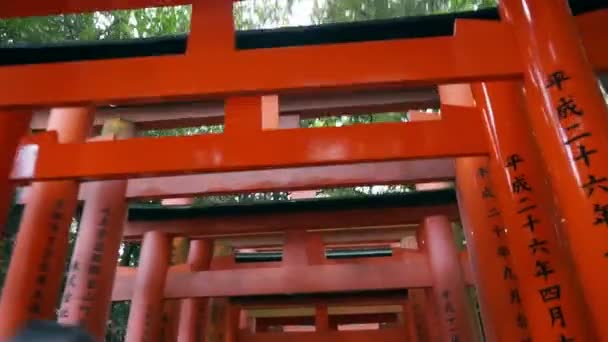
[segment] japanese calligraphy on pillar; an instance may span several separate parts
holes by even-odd
[[[49,262],[52,258],[57,234],[60,229],[60,223],[63,218],[63,214],[62,213],[64,205],[64,201],[62,199],[58,199],[55,203],[49,224],[50,228],[48,238],[40,264],[38,266],[38,270],[35,282],[34,290],[30,300],[29,313],[34,317],[41,314],[41,302],[45,288],[49,270]]]
[[[552,327],[555,328],[560,337],[560,341],[568,341],[572,342],[576,339],[567,337],[563,328],[566,328],[566,319],[560,302],[561,296],[561,288],[559,283],[553,279],[557,270],[556,270],[547,257],[552,254],[547,240],[539,239],[537,235],[537,228],[546,223],[541,221],[534,195],[534,188],[529,184],[525,174],[522,169],[526,161],[520,154],[512,154],[507,156],[505,163],[505,167],[509,170],[511,191],[517,201],[516,208],[516,212],[521,221],[521,227],[518,229],[524,229],[529,231],[531,238],[528,244],[528,252],[532,255],[534,264],[534,276],[543,280],[546,285],[537,289],[538,295],[547,308],[547,314],[550,318]]]
[[[450,291],[445,289],[442,293],[442,298],[443,302],[442,305],[445,315],[447,323],[449,328],[448,330],[450,335],[449,338],[451,342],[458,342],[460,341],[459,337],[455,323],[456,319],[456,314],[454,306],[450,297]]]
[[[498,242],[498,247],[496,252],[502,261],[500,266],[503,270],[503,280],[508,282],[510,290],[509,296],[511,305],[515,305],[518,313],[514,319],[517,327],[527,332],[528,324],[528,320],[522,308],[520,295],[516,280],[517,279],[511,267],[510,256],[510,251],[506,243],[505,232],[505,228],[499,211],[496,207],[496,201],[490,185],[489,172],[487,168],[483,167],[478,169],[477,175],[479,182],[483,188],[481,196],[486,203],[486,207],[490,208],[487,214],[490,227]]]
[[[559,99],[555,106],[561,125],[564,130],[565,138],[564,144],[570,148],[570,152],[571,159],[583,177],[581,188],[586,192],[589,202],[589,207],[595,215],[593,226],[608,227],[608,203],[602,202],[596,198],[598,192],[608,192],[608,178],[606,175],[606,170],[599,170],[593,167],[593,161],[600,152],[593,145],[589,138],[593,136],[594,132],[588,127],[584,127],[581,123],[581,119],[585,114],[585,110],[578,105],[575,96],[569,95],[568,88],[568,83],[571,78],[565,70],[558,70],[546,76],[547,78],[545,86],[548,90],[557,92]],[[605,258],[608,257],[608,250],[601,255]]]
[[[75,298],[78,302],[79,319],[81,323],[87,319],[94,305],[95,293],[99,279],[104,251],[104,243],[107,232],[107,227],[109,222],[110,210],[108,207],[101,210],[101,218],[97,224],[96,231],[95,242],[91,258],[88,262],[88,266],[81,265],[76,258],[71,265],[69,274],[62,300],[62,306],[59,312],[59,318],[65,318],[69,316],[68,305],[73,298],[73,292],[77,285],[78,281],[81,285],[86,284],[86,291],[79,290],[85,294],[79,298]]]

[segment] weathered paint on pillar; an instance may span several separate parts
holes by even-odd
[[[65,268],[65,261],[68,250],[68,232],[77,203],[78,183],[73,181],[51,181],[34,183],[31,188],[32,192],[24,211],[7,276],[0,301],[0,340],[13,336],[29,319],[55,319],[55,312]],[[88,108],[56,108],[51,111],[47,130],[57,130],[59,143],[72,143],[83,142],[87,137],[93,122],[94,112]]]
[[[594,72],[586,56],[576,24],[571,14],[566,0],[503,0],[500,7],[502,16],[514,32],[527,70],[525,77],[526,95],[529,110],[527,114],[552,184],[554,193],[562,216],[564,243],[568,245],[582,286],[585,301],[589,308],[590,316],[598,332],[600,340],[608,340],[608,325],[604,322],[608,314],[608,293],[605,286],[608,278],[608,111]]]
[[[13,166],[17,148],[21,137],[29,131],[29,126],[32,115],[32,112],[0,111],[0,250],[2,250],[6,232],[6,222],[14,192],[14,185],[9,179]],[[2,255],[0,255],[0,262],[2,262]]]
[[[169,265],[170,253],[170,242],[168,237],[164,233],[157,231],[146,232],[143,239],[139,265],[136,276],[127,329],[127,333],[125,339],[126,342],[139,342],[143,341],[156,342],[160,341],[160,332],[162,319],[163,297],[167,271]]]
[[[111,180],[90,183],[91,188],[86,199],[65,288],[57,320],[64,325],[80,325],[84,328],[99,341],[105,341],[105,333],[111,305],[111,294],[115,276],[127,207],[125,196],[127,184],[127,180]],[[102,130],[102,136],[122,138],[133,136],[134,126],[127,122],[116,119],[106,121]]]
[[[520,284],[520,292],[522,303],[527,315],[530,332],[534,341],[595,341],[593,330],[587,318],[587,312],[564,249],[558,239],[558,226],[554,219],[549,190],[537,150],[527,125],[521,84],[503,81],[472,85],[473,93],[478,107],[483,108],[490,139],[491,147],[490,175],[499,207],[487,212],[489,216],[500,211],[507,227],[506,234],[508,248],[500,248],[497,253],[512,255],[513,268]]]
[[[434,284],[433,293],[439,312],[439,327],[444,335],[442,340],[475,341],[474,324],[471,320],[472,314],[468,302],[463,273],[460,266],[458,250],[454,242],[451,223],[447,217],[441,216],[426,217],[420,228],[420,242],[421,250],[427,253]]]
[[[527,319],[523,310],[518,283],[514,275],[510,256],[506,253],[498,252],[508,249],[508,244],[504,235],[505,228],[501,214],[488,214],[491,209],[497,208],[495,192],[490,183],[490,177],[487,157],[469,157],[456,159],[456,180],[459,206],[473,273],[477,290],[486,338],[489,342],[516,341],[524,341],[530,336],[527,327]]]
[[[204,329],[205,325],[206,315],[205,315],[208,299],[206,298],[188,298],[181,301],[179,320],[177,342],[199,342],[204,334]],[[191,271],[201,271],[208,270],[210,265],[212,253],[212,244],[211,240],[195,240],[190,242],[190,247],[188,257],[188,261]]]

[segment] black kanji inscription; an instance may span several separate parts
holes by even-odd
[[[566,327],[566,323],[563,314],[561,306],[557,306],[549,309],[549,313],[551,318],[552,327],[556,325],[555,324],[559,322],[559,323],[561,327]]]
[[[608,178],[604,177],[598,178],[593,175],[588,175],[589,180],[587,183],[583,184],[583,188],[587,190],[587,194],[589,198],[593,193],[595,190],[597,186],[605,192],[608,192],[608,186],[604,185],[607,181],[608,183]]]
[[[89,264],[88,273],[91,275],[98,275],[100,273],[101,269],[102,268],[98,265],[91,264],[90,266]]]
[[[488,173],[488,169],[484,167],[480,167],[478,170],[478,175],[483,178],[485,178],[485,177]]]
[[[526,227],[528,227],[532,233],[535,229],[535,225],[540,223],[540,220],[536,218],[532,215],[528,214],[526,219],[526,223],[525,223],[521,226]]]
[[[517,170],[517,165],[525,160],[522,157],[517,154],[513,154],[507,157],[506,167],[508,168],[512,168],[514,172],[515,171]]]
[[[575,340],[575,338],[571,338],[566,336],[567,335],[561,334],[559,339],[558,342],[574,342]]]
[[[560,119],[566,119],[567,117],[572,115],[581,116],[585,113],[578,107],[573,97],[565,98],[567,97],[561,97],[558,105],[556,108],[558,115]]]
[[[579,155],[574,157],[574,160],[577,161],[582,160],[587,167],[591,166],[590,165],[590,158],[589,158],[591,154],[596,154],[598,151],[595,149],[587,150],[587,149],[585,145],[582,145],[578,146],[580,154]]]
[[[526,212],[537,208],[537,205],[531,204],[533,205],[529,205],[522,208],[517,211],[518,214],[521,214]]]
[[[595,219],[594,224],[595,225],[605,224],[608,225],[608,205],[603,205],[595,203],[594,206]]]
[[[514,303],[521,303],[520,293],[519,293],[518,289],[511,289],[510,293],[511,301],[512,305]]]
[[[494,198],[494,196],[492,190],[488,187],[486,185],[482,191],[482,198]]]
[[[570,138],[565,142],[565,145],[569,145],[583,138],[592,136],[590,132],[584,132],[580,134]]]
[[[497,249],[497,254],[502,257],[505,258],[510,255],[510,251],[508,247],[506,246],[499,246]]]
[[[526,316],[522,313],[518,313],[517,318],[517,326],[520,328],[524,329],[528,327],[528,321]]]
[[[557,284],[539,290],[539,292],[542,298],[543,302],[546,302],[554,300],[559,300],[561,297],[561,288],[559,284]]]
[[[543,261],[537,260],[536,263],[536,271],[535,276],[538,277],[542,277],[546,280],[547,280],[549,275],[555,273],[555,270],[551,268],[551,267],[548,261]]]
[[[498,209],[494,208],[493,208],[489,210],[488,214],[488,218],[490,218],[495,217],[500,215],[500,211]]]
[[[503,272],[503,279],[506,280],[515,280],[516,278],[511,268],[507,266],[505,266]]]
[[[528,192],[532,191],[532,189],[523,175],[519,175],[521,176],[516,176],[512,182],[511,187],[512,185],[512,191],[515,193],[519,193],[524,191],[528,191]]]
[[[561,70],[559,70],[548,75],[546,85],[545,85],[547,89],[554,87],[561,91],[562,89],[562,83],[566,81],[572,79],[568,76],[567,76],[565,72]]]
[[[549,250],[547,249],[546,245],[548,241],[546,240],[539,240],[535,238],[533,238],[532,242],[528,247],[532,250],[532,254],[534,254],[535,255],[537,251],[540,251],[546,254],[549,254]]]

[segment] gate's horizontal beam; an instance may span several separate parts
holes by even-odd
[[[409,194],[405,196],[384,196],[347,200],[327,200],[297,203],[281,203],[259,206],[229,206],[222,208],[182,209],[129,209],[130,220],[126,223],[124,236],[127,240],[140,238],[146,231],[159,230],[171,234],[195,237],[212,236],[243,235],[271,232],[282,232],[292,229],[331,229],[394,226],[420,223],[426,216],[445,215],[454,220],[458,219],[458,210],[452,189],[434,192]]]
[[[408,288],[430,287],[432,283],[429,273],[428,264],[424,258],[413,258],[398,262],[305,266],[227,270],[215,271],[192,272],[170,271],[166,279],[165,298],[213,297],[247,296],[277,294],[296,294],[399,289]],[[135,273],[125,273],[117,274],[112,297],[113,301],[129,300],[132,296]]]
[[[387,112],[396,112],[414,109],[439,108],[439,98],[435,88],[421,88],[419,89],[388,89],[361,91],[353,91],[346,93],[316,93],[281,96],[279,103],[281,116],[297,115],[301,118],[348,114],[363,114]],[[117,107],[103,107],[98,109],[95,119],[95,126],[102,126],[106,120],[118,117],[134,124],[138,130],[155,129],[166,129],[221,124],[224,120],[224,105],[222,101],[207,101],[190,103],[174,103]],[[48,111],[41,110],[35,112],[31,122],[32,130],[46,130],[48,119]]]
[[[374,291],[368,292],[346,293],[303,294],[282,296],[280,295],[256,296],[249,296],[235,297],[231,298],[231,302],[249,310],[277,308],[285,308],[314,306],[318,304],[328,304],[334,306],[370,306],[393,305],[400,302],[402,303],[407,300],[407,291],[403,290],[395,290],[391,291]],[[269,316],[255,315],[254,317],[271,317]]]
[[[488,79],[520,77],[523,71],[521,59],[510,31],[500,23],[479,21],[457,20],[455,37],[386,40],[382,41],[246,50],[206,51],[204,46],[195,46],[206,53],[187,53],[181,56],[143,57],[107,60],[1,67],[0,72],[0,106],[43,106],[73,104],[99,104],[176,99],[189,99],[220,98],[236,94],[257,93],[281,93],[322,88],[375,88],[387,85],[430,85],[438,83],[454,83]],[[608,15],[606,10],[579,16],[578,21],[590,61],[599,72],[608,68],[608,49],[605,44],[602,29]],[[61,88],[55,84],[59,78],[62,82]]]
[[[351,186],[400,184],[454,179],[454,168],[452,159],[432,159],[426,160],[368,163],[358,164],[269,170],[245,171],[191,175],[132,179],[128,181],[126,199],[153,198],[186,197],[199,195],[222,194],[230,194],[246,192],[284,191],[316,189]],[[91,188],[91,183],[81,183],[79,198],[85,201]],[[18,203],[24,203],[29,195],[29,187],[25,187],[18,198]]]
[[[192,173],[231,171],[343,164],[398,160],[440,158],[487,154],[488,146],[480,113],[473,108],[453,107],[441,120],[424,122],[390,123],[321,128],[276,130],[235,134],[215,134],[185,137],[137,138],[124,140],[91,142],[79,144],[59,144],[42,141],[38,149],[27,146],[20,151],[13,179],[20,180],[43,180],[73,178],[89,179],[126,178]]]

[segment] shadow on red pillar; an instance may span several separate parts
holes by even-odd
[[[65,261],[68,250],[68,232],[77,203],[78,183],[73,181],[53,181],[33,183],[30,197],[24,211],[0,302],[0,341],[12,336],[29,320],[34,319],[54,320],[56,316],[55,310],[65,268]],[[83,142],[87,137],[93,122],[94,112],[88,108],[58,108],[52,110],[49,118],[48,131],[57,130],[59,143],[72,143]]]
[[[170,255],[170,240],[164,233],[156,231],[151,231],[144,234],[139,265],[136,276],[128,323],[127,332],[125,342],[159,341],[163,310],[164,290]]]
[[[500,213],[495,215],[489,212],[497,208],[495,193],[490,183],[490,177],[487,157],[468,157],[456,159],[456,181],[458,193],[458,201],[472,267],[473,276],[475,280],[486,338],[489,342],[512,341],[524,341],[530,336],[527,326],[527,321],[521,302],[519,286],[512,272],[511,257],[500,250],[508,250],[508,244],[504,236],[505,227]]]
[[[555,198],[562,215],[564,242],[569,247],[583,291],[583,295],[600,341],[608,340],[608,325],[604,322],[608,314],[608,291],[606,291],[608,259],[608,185],[608,111],[595,74],[588,60],[574,19],[571,14],[566,0],[502,0],[501,5],[501,15],[514,32],[527,72],[525,76],[526,98],[529,110],[527,115],[539,146],[553,187]]]
[[[427,253],[434,284],[432,291],[439,316],[439,328],[442,332],[443,340],[477,341],[472,320],[473,315],[467,297],[466,286],[460,265],[458,251],[453,236],[451,223],[447,217],[441,216],[432,216],[425,219],[419,231],[421,250]]]
[[[90,182],[91,189],[86,199],[75,246],[59,313],[58,321],[63,324],[70,325],[80,325],[100,341],[105,340],[105,333],[111,305],[111,294],[113,286],[127,208],[125,197],[127,185],[127,180]],[[104,126],[103,136],[129,137],[133,135],[133,126],[127,122],[110,120]]]
[[[205,334],[201,326],[205,327],[206,315],[205,315],[208,299],[206,298],[188,298],[181,301],[178,330],[177,342],[199,342]],[[188,263],[192,271],[201,271],[208,270],[211,262],[212,252],[212,242],[209,240],[195,240],[190,242],[190,248],[188,256]]]

